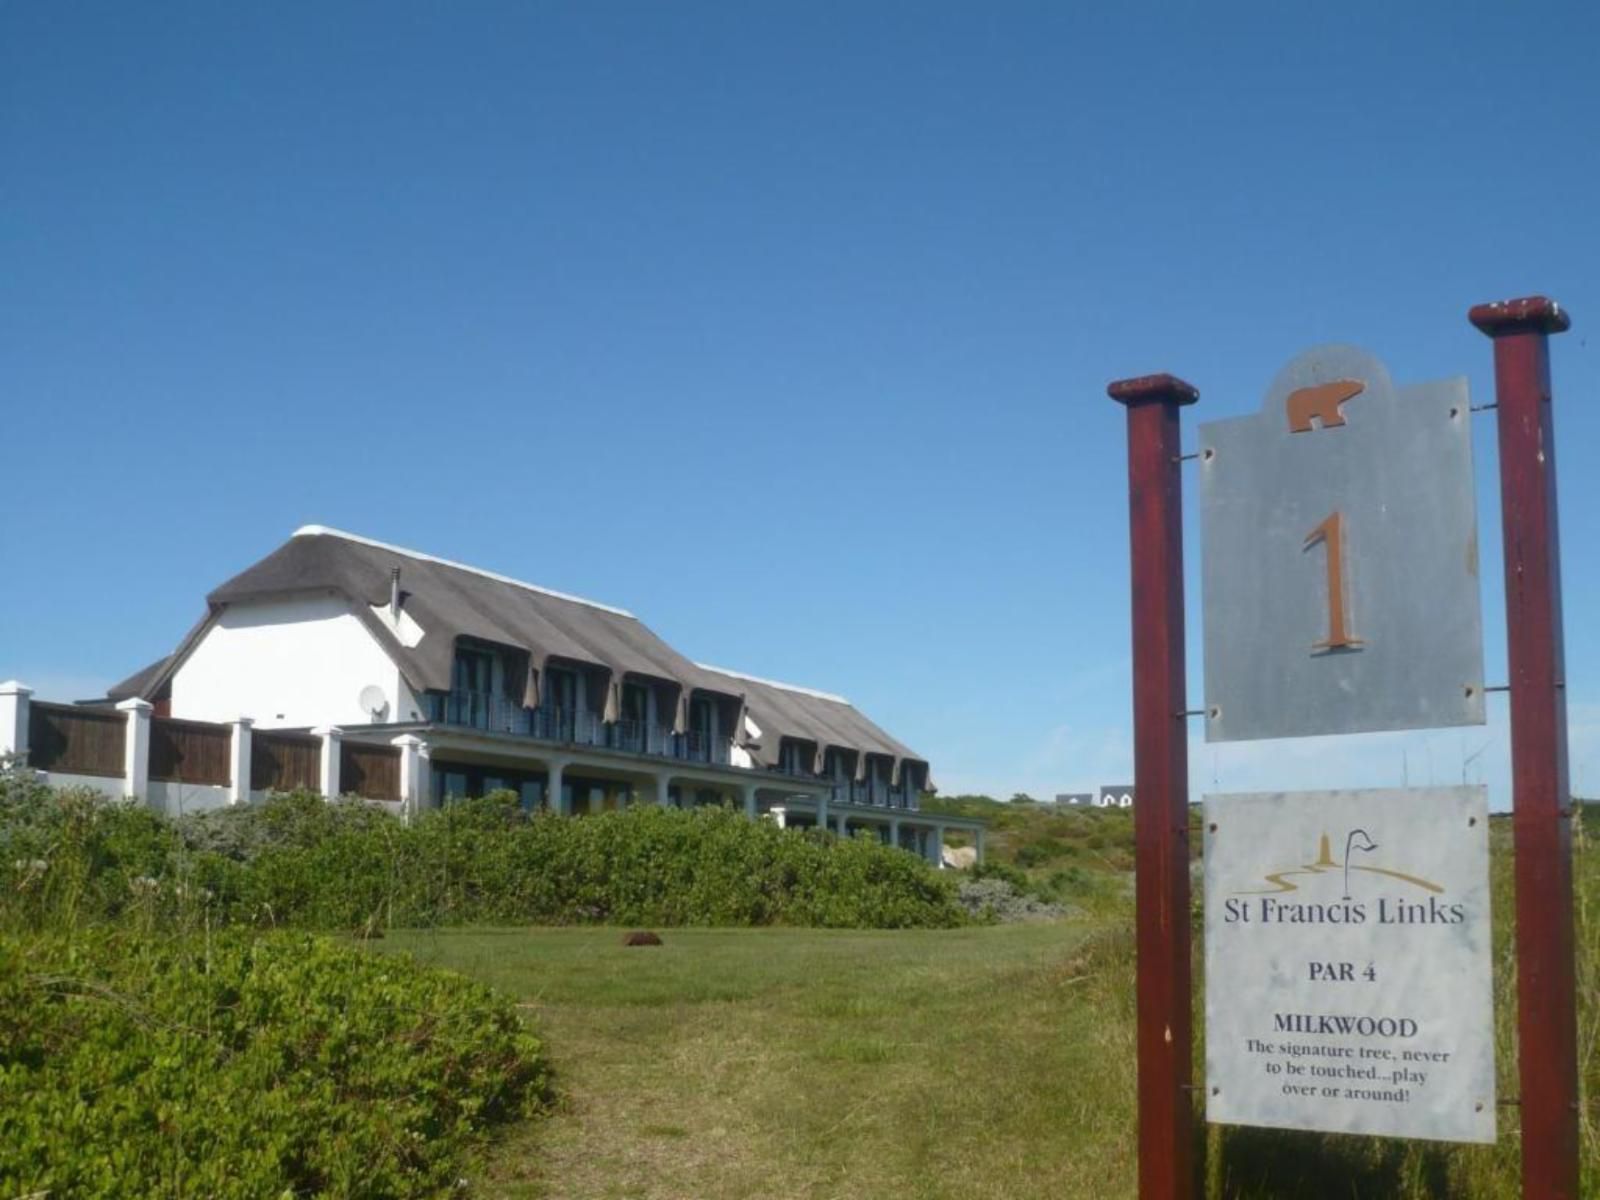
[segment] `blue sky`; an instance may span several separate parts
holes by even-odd
[[[1123,412],[1103,395],[1110,378],[1170,369],[1202,388],[1197,420],[1251,411],[1282,361],[1321,341],[1353,341],[1384,357],[1397,383],[1467,374],[1478,403],[1491,398],[1490,347],[1463,319],[1472,302],[1546,291],[1574,312],[1575,331],[1554,341],[1575,786],[1600,792],[1600,633],[1594,629],[1600,370],[1588,323],[1600,320],[1599,10],[1592,5],[1077,6],[1071,4],[0,4],[0,431],[7,461],[0,517],[0,671],[57,698],[89,695],[172,647],[213,587],[307,522],[330,524],[625,606],[696,659],[841,692],[932,759],[943,790],[1050,793],[1124,780],[1131,768]],[[1197,789],[1483,781],[1506,803],[1505,702],[1493,698],[1488,729],[1203,748],[1193,754]],[[1505,677],[1492,426],[1481,417],[1477,437],[1490,681]],[[1192,697],[1199,698],[1198,583],[1192,580]]]

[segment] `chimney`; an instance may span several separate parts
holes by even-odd
[[[401,570],[399,566],[393,566],[390,572],[390,611],[391,619],[397,624],[399,619],[401,602],[400,581]]]

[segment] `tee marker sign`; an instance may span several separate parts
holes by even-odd
[[[1483,660],[1470,411],[1464,379],[1395,388],[1379,360],[1351,346],[1330,346],[1300,354],[1278,374],[1259,413],[1200,425],[1200,454],[1206,737],[1213,742],[1484,723]]]
[[[1378,360],[1346,346],[1301,354],[1276,379],[1259,414],[1202,425],[1197,452],[1184,454],[1180,413],[1200,392],[1170,373],[1119,379],[1107,391],[1126,411],[1129,486],[1136,854],[1138,1167],[1140,1200],[1192,1200],[1194,1138],[1187,719],[1203,715],[1210,742],[1483,723],[1484,679],[1469,405],[1464,380],[1395,389]],[[1288,793],[1207,800],[1208,1113],[1214,1120],[1482,1142],[1493,1138],[1492,1013],[1487,985],[1486,815],[1481,790],[1433,789],[1386,793]],[[1568,314],[1546,296],[1476,305],[1467,318],[1494,343],[1495,415],[1504,573],[1507,675],[1514,821],[1517,1108],[1523,1200],[1579,1200],[1579,1093],[1570,793],[1549,336],[1570,328]],[[1197,459],[1202,510],[1206,706],[1191,710],[1187,699],[1181,471]],[[1338,1060],[1331,1076],[1300,1065],[1306,1059]],[[1357,997],[1334,1008],[1326,996]]]

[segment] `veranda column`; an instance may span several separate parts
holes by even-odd
[[[742,787],[744,811],[748,820],[756,820],[759,814],[757,794],[757,786],[753,783],[744,783]]]
[[[229,805],[237,805],[248,803],[251,790],[250,783],[252,764],[252,736],[253,718],[241,717],[231,723]]]
[[[563,779],[566,760],[553,759],[548,763],[547,780],[548,797],[547,804],[552,811],[562,816],[571,816],[571,809],[565,798]]]
[[[0,683],[0,758],[11,756],[21,757],[27,754],[29,749],[29,716],[31,689],[16,680],[10,680]]]
[[[425,802],[431,775],[431,765],[426,755],[426,743],[420,738],[411,734],[404,734],[393,739],[391,744],[400,749],[400,797],[402,804],[402,818],[409,823],[417,815]]]
[[[889,824],[889,842],[891,846],[898,849],[900,845],[900,822],[898,817],[891,817]]]
[[[929,843],[929,861],[935,866],[942,869],[944,865],[943,854],[943,841],[944,827],[936,824],[930,832]]]
[[[824,831],[828,829],[829,809],[829,792],[825,790],[817,794],[817,828]]]
[[[116,704],[116,709],[125,713],[127,720],[124,761],[124,797],[131,800],[143,800],[148,793],[148,777],[150,734],[150,722],[153,706],[142,699],[132,698]]]
[[[319,788],[326,801],[336,799],[340,794],[342,729],[335,726],[319,726],[310,732],[321,739]]]
[[[668,772],[663,771],[657,773],[655,777],[656,787],[656,801],[657,805],[664,808],[670,806],[670,781],[671,777]]]

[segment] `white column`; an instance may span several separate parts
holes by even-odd
[[[335,800],[340,794],[340,778],[342,729],[335,726],[320,726],[310,731],[321,739],[321,750],[319,787],[325,800]]]
[[[400,776],[400,797],[402,804],[402,818],[409,823],[418,814],[426,802],[430,772],[426,743],[420,738],[411,734],[405,734],[392,739],[391,744],[400,748],[399,772]]]
[[[248,803],[250,796],[250,782],[252,758],[252,734],[253,718],[241,717],[233,721],[230,760],[229,804],[234,805]]]
[[[900,844],[900,823],[898,817],[891,817],[889,825],[890,834],[889,843],[893,848],[899,848]]]
[[[656,802],[659,807],[670,807],[670,774],[664,771],[656,774]]]
[[[942,825],[935,825],[931,831],[929,839],[929,860],[933,865],[942,869],[943,865],[943,837],[944,829]]]
[[[564,797],[563,780],[564,769],[566,764],[565,760],[553,759],[548,763],[547,778],[548,804],[551,811],[563,816],[571,816],[571,810]]]
[[[817,806],[817,829],[827,831],[829,816],[829,792],[825,790],[817,794],[816,800]]]
[[[25,756],[29,749],[29,716],[31,689],[16,680],[10,680],[0,683],[0,758]]]
[[[150,722],[153,706],[142,699],[132,698],[118,703],[115,707],[126,714],[127,720],[125,743],[123,796],[128,799],[144,799],[148,792],[149,747],[150,743]]]
[[[756,785],[752,783],[742,784],[744,810],[747,819],[753,820],[757,818],[759,811]]]

